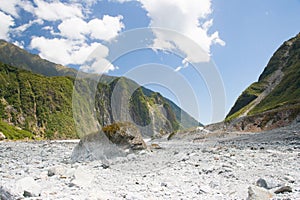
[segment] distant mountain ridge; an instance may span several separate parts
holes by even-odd
[[[27,137],[31,132],[33,137],[37,137],[54,139],[61,138],[77,138],[73,115],[72,104],[73,89],[77,72],[76,70],[59,65],[40,58],[39,56],[31,54],[24,50],[10,43],[0,40],[0,127],[0,131],[12,139],[23,138],[18,133]],[[131,121],[142,127],[146,125],[147,129],[143,130],[143,134],[167,134],[182,128],[187,128],[200,125],[198,122],[172,102],[159,94],[140,86],[132,80],[122,77],[117,77],[103,76],[100,83],[94,81],[95,75],[87,75],[87,77],[79,81],[84,90],[90,91],[90,83],[97,85],[95,104],[97,124],[101,126],[105,126],[118,121]],[[117,83],[120,87],[120,91],[116,98],[118,105],[123,105],[117,110],[121,117],[117,119],[112,112],[111,98],[114,87]],[[96,125],[91,123],[90,116],[83,116],[82,131],[88,131],[90,126],[91,127]],[[83,109],[79,111],[84,113],[84,109],[91,111],[88,100],[78,96],[78,102]],[[130,99],[129,106],[129,113],[124,113],[122,106],[126,106],[128,102],[123,102],[122,99]],[[16,129],[13,127],[17,127],[15,134],[10,136],[7,130]],[[133,88],[139,88],[131,95],[128,91]]]
[[[292,122],[298,119],[300,112],[300,32],[298,35],[283,43],[278,50],[274,53],[269,62],[257,81],[248,87],[239,97],[230,111],[226,118],[227,126],[232,126],[239,130],[243,130],[252,131],[270,129],[290,124]]]

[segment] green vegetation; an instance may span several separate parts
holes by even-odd
[[[299,110],[300,106],[300,33],[297,36],[284,43],[274,54],[270,60],[267,66],[260,77],[258,82],[255,83],[246,89],[238,99],[226,118],[226,121],[229,121],[238,117],[251,107],[251,102],[260,94],[265,90],[268,83],[267,80],[276,70],[281,69],[284,75],[281,81],[265,98],[261,100],[261,102],[249,111],[248,115],[256,115],[268,111],[276,109],[276,110],[289,109]]]
[[[239,97],[235,104],[230,111],[226,118],[226,121],[229,121],[240,116],[243,113],[249,108],[250,108],[249,104],[254,100],[264,91],[266,87],[266,83],[263,81],[259,82],[256,82],[254,83],[245,90]]]
[[[101,76],[100,83],[95,82],[97,75],[93,74],[84,74],[83,78],[76,81],[76,86],[74,83],[77,71],[42,59],[38,55],[33,55],[14,45],[1,40],[0,42],[0,120],[4,122],[0,124],[6,135],[8,130],[13,130],[5,127],[20,127],[19,133],[11,131],[11,138],[37,138],[58,139],[77,138],[93,131],[99,125],[104,126],[115,123],[117,121],[129,121],[132,119],[137,124],[141,126],[148,126],[154,117],[155,124],[145,131],[152,132],[159,128],[165,132],[171,132],[183,127],[186,128],[200,124],[172,102],[159,94],[140,86],[133,81],[124,77],[119,77]],[[96,96],[85,96],[88,94],[92,95],[93,88],[97,88]],[[112,97],[117,83],[119,87],[116,96]],[[72,94],[74,85],[78,90],[76,93]],[[123,112],[127,105],[129,109],[129,113]],[[75,120],[80,126],[75,128]],[[74,102],[71,100],[73,95],[76,97]],[[113,109],[118,113],[113,115]],[[161,112],[163,107],[166,113]],[[111,106],[113,99],[115,104]],[[129,106],[127,102],[123,100],[129,100]],[[90,102],[95,98],[95,102]],[[72,113],[75,108],[76,112]]]
[[[130,113],[132,118],[134,122],[140,126],[145,126],[149,124],[150,124],[151,120],[149,112],[149,108],[148,108],[146,96],[143,93],[141,88],[138,88],[133,94],[130,99]]]
[[[33,133],[37,136],[50,139],[57,138],[76,138],[74,124],[72,114],[72,97],[73,81],[71,78],[63,77],[45,77],[41,75],[33,74],[30,72],[12,67],[5,64],[0,64],[0,111],[1,115],[0,118]]]
[[[7,139],[13,140],[22,139],[33,139],[34,137],[34,136],[31,132],[24,130],[21,129],[16,127],[16,126],[9,125],[9,124],[0,120],[0,132],[1,132],[5,135]]]

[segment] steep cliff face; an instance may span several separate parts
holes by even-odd
[[[197,126],[200,124],[169,100],[164,98],[160,94],[139,86],[138,84],[133,81],[123,77],[119,77],[102,76],[100,82],[95,81],[96,75],[87,75],[76,83],[80,85],[81,91],[75,95],[78,110],[76,112],[80,117],[75,119],[81,126],[75,128],[73,107],[74,103],[72,98],[75,79],[76,70],[57,65],[42,59],[4,41],[0,41],[0,61],[7,63],[16,65],[16,67],[6,64],[0,63],[0,130],[2,125],[7,127],[14,126],[27,132],[21,135],[28,137],[28,134],[33,133],[32,137],[37,137],[54,139],[59,138],[78,138],[76,130],[80,129],[81,133],[89,132],[94,126],[106,126],[116,122],[131,122],[139,127],[143,135],[153,136],[155,134],[161,134],[173,132],[181,128],[188,128],[192,126]],[[83,95],[90,93],[92,87],[96,87],[95,98],[95,102],[90,102],[92,98],[87,97],[83,98]],[[7,137],[12,139],[19,138],[18,132],[14,132],[15,134]],[[9,135],[7,130],[3,128],[4,134]],[[95,113],[96,121],[90,113]]]
[[[238,129],[249,130],[253,130],[258,129],[258,130],[274,128],[291,123],[299,115],[300,105],[300,33],[297,36],[283,43],[279,49],[274,53],[267,66],[259,78],[259,80],[247,88],[239,97],[227,116],[225,121],[230,122]]]
[[[75,138],[76,136],[72,114],[72,95],[73,81],[71,78],[63,77],[46,77],[0,63],[0,119],[7,124],[13,125],[25,130],[32,132],[36,137],[57,138]]]

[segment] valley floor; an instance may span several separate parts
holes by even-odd
[[[143,151],[137,154],[130,154],[125,158],[118,158],[110,160],[79,163],[71,163],[70,156],[76,143],[65,141],[61,142],[55,141],[27,142],[0,142],[0,194],[8,199],[11,194],[16,198],[26,196],[30,199],[246,199],[248,195],[248,187],[256,195],[273,195],[272,199],[300,199],[300,129],[299,125],[263,133],[251,134],[230,133],[221,138],[209,137],[200,137],[200,132],[168,141],[162,139],[149,142],[158,144],[163,149],[153,149],[153,151]],[[283,186],[291,186],[286,189],[293,191],[276,194],[274,192]],[[255,186],[260,178],[265,180],[258,183],[269,189],[264,189]],[[29,197],[36,195],[40,197]]]

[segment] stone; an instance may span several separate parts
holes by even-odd
[[[139,150],[143,150],[147,148],[146,144],[142,138],[142,135],[137,127],[130,123],[116,123],[111,125],[103,127],[102,131],[95,133],[90,134],[82,137],[78,145],[74,149],[71,156],[71,160],[74,162],[90,161],[97,160],[106,160],[111,158],[122,157],[126,156],[128,153]],[[128,148],[129,152],[125,152]]]
[[[31,177],[26,177],[21,179],[16,182],[16,190],[18,193],[18,194],[23,196],[24,194],[29,195],[30,193],[30,197],[36,197],[40,196],[41,192],[41,186]]]
[[[292,177],[287,175],[283,177],[285,178],[284,179],[290,183],[294,183],[295,181],[296,180]]]
[[[275,194],[279,194],[283,193],[292,192],[292,188],[289,186],[284,186],[274,191]]]
[[[167,187],[167,183],[162,182],[161,185],[163,187]]]
[[[6,137],[1,131],[0,133],[0,140],[2,140],[6,139]]]
[[[158,144],[154,143],[151,144],[151,149],[162,149]]]
[[[5,190],[1,187],[0,188],[0,199],[3,200],[15,200],[14,196],[7,191]]]
[[[74,178],[71,183],[75,184],[77,186],[82,187],[86,187],[90,186],[94,179],[94,176],[90,173],[83,169],[84,168],[79,167],[75,172],[74,174]]]
[[[133,154],[129,154],[128,153],[127,158],[129,161],[134,160],[138,159],[137,158],[136,155],[132,153]]]
[[[65,175],[66,171],[66,168],[62,166],[55,166],[49,169],[48,170],[48,176],[50,177],[56,175],[61,175],[59,176]]]
[[[263,188],[268,189],[269,189],[267,184],[266,180],[265,180],[261,178],[257,180],[256,185]]]
[[[248,189],[248,195],[247,200],[268,200],[273,197],[272,193],[265,189],[261,187],[255,186],[250,186]]]
[[[105,161],[108,159],[118,157],[122,157],[126,155],[126,153],[116,146],[118,145],[112,144],[102,131],[98,133],[96,133],[90,134],[81,138],[80,142],[76,145],[73,151],[71,156],[71,160],[74,162],[80,162],[89,161],[100,160]]]
[[[131,123],[127,122],[123,123],[119,122],[103,127],[102,129],[103,131],[107,137],[112,143],[117,145],[125,149],[129,148],[133,150],[142,150],[147,148],[146,143],[145,143],[139,130],[136,126]]]

